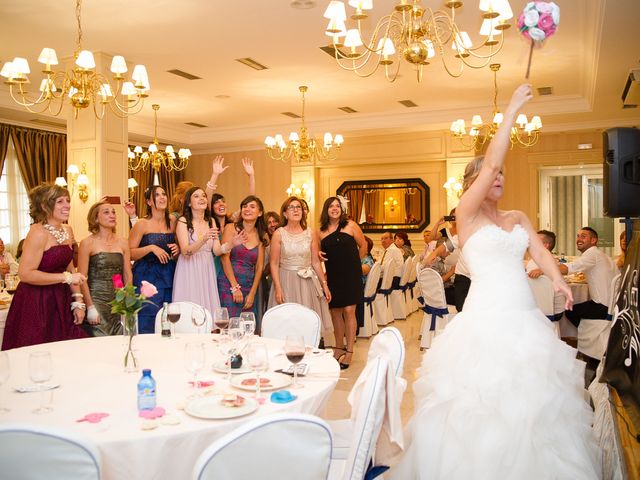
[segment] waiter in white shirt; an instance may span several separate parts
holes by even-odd
[[[587,278],[590,300],[582,303],[574,304],[572,311],[566,311],[567,318],[577,327],[582,319],[607,319],[608,307],[611,297],[611,283],[616,273],[616,267],[613,261],[597,247],[598,235],[596,231],[590,227],[584,227],[579,230],[576,239],[576,246],[582,255],[576,261],[565,264],[560,263],[559,268],[564,275],[579,272],[583,272]]]
[[[381,262],[381,279],[386,269],[391,268],[393,269],[393,275],[392,288],[398,288],[400,281],[400,276],[402,271],[403,261],[403,254],[401,249],[396,246],[394,242],[393,233],[389,231],[387,231],[382,234],[381,243],[385,250]]]

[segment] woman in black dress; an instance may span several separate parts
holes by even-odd
[[[322,251],[326,259],[325,263],[329,290],[331,291],[330,311],[333,325],[336,345],[334,356],[339,360],[341,369],[347,369],[351,362],[356,333],[356,305],[362,301],[363,296],[362,273],[360,259],[367,254],[367,245],[360,227],[354,221],[347,219],[346,208],[337,197],[330,197],[325,201],[321,212],[319,238]]]

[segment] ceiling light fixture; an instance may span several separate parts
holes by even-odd
[[[302,123],[299,135],[296,131],[290,133],[288,142],[285,142],[282,134],[276,134],[275,137],[267,136],[265,140],[265,144],[269,155],[272,159],[279,160],[284,162],[290,158],[298,163],[305,163],[310,161],[331,160],[336,159],[336,151],[340,149],[344,141],[342,134],[336,134],[334,138],[331,133],[327,132],[324,134],[323,143],[319,144],[313,136],[309,136],[307,128],[305,125],[305,94],[308,90],[308,86],[300,86],[299,89],[302,95],[302,112],[301,119]]]
[[[159,144],[157,132],[157,112],[161,106],[153,103],[152,107],[154,111],[154,139],[145,152],[141,146],[136,146],[133,151],[128,148],[128,167],[130,171],[145,170],[150,166],[154,169],[154,186],[159,184],[158,174],[161,167],[169,171],[180,171],[186,168],[188,164],[188,160],[191,155],[191,151],[186,148],[179,148],[177,157],[172,145],[167,145],[163,151],[159,149]]]
[[[459,139],[464,146],[470,149],[480,148],[489,140],[494,136],[503,120],[503,115],[499,110],[497,106],[498,87],[497,86],[497,73],[501,64],[491,64],[490,68],[494,73],[494,87],[493,114],[491,123],[484,124],[480,115],[473,115],[471,123],[471,127],[468,133],[467,133],[464,119],[459,119],[452,122],[450,129],[453,136]],[[516,145],[524,147],[529,147],[535,145],[539,139],[542,126],[541,117],[535,114],[529,122],[525,114],[521,113],[516,118],[515,125],[512,127],[510,135],[511,146]]]
[[[47,110],[55,117],[60,114],[65,103],[65,98],[69,100],[74,110],[74,115],[77,119],[79,111],[92,105],[97,119],[103,119],[107,104],[115,114],[122,117],[137,113],[141,110],[150,88],[147,72],[144,65],[135,65],[130,81],[125,81],[124,75],[128,69],[124,57],[118,55],[114,56],[111,65],[115,87],[114,89],[105,76],[94,71],[96,66],[93,53],[87,50],[82,50],[81,7],[81,0],[76,0],[77,40],[74,55],[75,67],[68,71],[52,71],[52,65],[58,65],[57,53],[51,48],[44,48],[37,61],[45,66],[42,72],[45,76],[39,84],[39,96],[34,99],[25,88],[30,83],[28,76],[30,69],[28,62],[25,58],[17,57],[3,65],[0,75],[6,78],[4,83],[8,85],[13,100],[33,113],[41,113]],[[117,99],[120,94],[125,98],[122,104]]]
[[[364,35],[363,22],[370,16],[364,11],[373,9],[373,0],[349,0],[348,4],[356,10],[349,18],[357,22],[356,27],[347,29],[345,5],[342,1],[332,0],[328,6],[323,17],[330,19],[325,33],[331,36],[337,62],[341,68],[355,72],[358,76],[366,77],[375,73],[380,66],[384,66],[386,79],[392,82],[397,79],[402,58],[415,68],[418,82],[422,80],[422,67],[430,63],[430,59],[439,54],[446,72],[455,78],[462,75],[464,67],[482,68],[489,64],[491,58],[501,50],[504,41],[502,32],[511,26],[507,21],[514,16],[508,0],[480,0],[483,21],[479,33],[485,38],[478,44],[474,46],[467,32],[462,30],[456,22],[456,10],[464,4],[458,0],[446,0],[445,5],[450,11],[433,10],[422,6],[421,0],[398,0],[393,11],[379,20],[370,36]]]

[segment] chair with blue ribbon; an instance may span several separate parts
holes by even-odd
[[[404,294],[409,274],[410,265],[412,261],[411,258],[407,258],[402,265],[402,267],[399,272],[396,272],[396,276],[399,277],[399,282],[394,286],[390,296],[391,307],[394,320],[405,319],[407,318],[406,300]]]
[[[407,307],[407,313],[408,315],[418,310],[419,306],[417,300],[417,294],[416,290],[417,280],[417,266],[420,261],[418,255],[412,257],[412,261],[410,265],[409,274],[405,292],[406,303]]]
[[[361,337],[368,338],[377,333],[378,329],[374,312],[374,302],[377,294],[376,289],[380,278],[381,270],[381,264],[377,262],[371,267],[368,275],[364,289],[364,296],[363,300],[364,304],[364,321],[363,326],[358,329],[358,336]]]
[[[387,268],[382,274],[382,281],[373,302],[374,316],[377,325],[384,326],[394,321],[390,303],[390,296],[393,290],[392,285],[393,277],[394,273],[393,268]]]
[[[421,349],[430,348],[433,339],[446,325],[450,317],[449,307],[447,305],[442,278],[436,271],[430,268],[422,268],[417,276],[418,282],[420,284],[421,294],[418,300],[421,304],[421,309],[424,313],[421,328],[421,332],[420,345]]]

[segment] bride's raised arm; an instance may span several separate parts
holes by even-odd
[[[464,192],[456,209],[456,218],[458,227],[470,233],[481,205],[485,199],[495,180],[502,170],[510,142],[510,133],[520,108],[532,98],[531,84],[523,84],[516,89],[504,114],[503,121],[489,144],[483,161],[474,160],[467,168],[472,172],[465,171],[465,179]],[[472,170],[476,168],[476,173]]]

